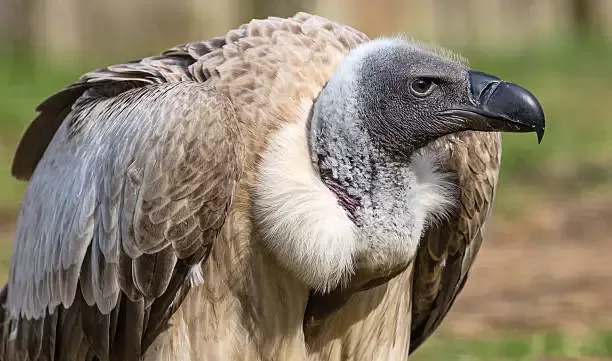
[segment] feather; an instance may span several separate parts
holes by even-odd
[[[177,258],[172,248],[169,245],[167,248],[154,254],[144,254],[133,261],[132,276],[137,289],[146,297],[151,297],[155,298],[164,293],[172,276],[172,272],[177,262]]]

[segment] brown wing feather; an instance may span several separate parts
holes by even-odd
[[[428,230],[422,239],[415,263],[412,295],[413,299],[410,352],[416,350],[437,328],[450,309],[466,282],[470,268],[482,243],[485,224],[492,208],[500,164],[501,138],[498,133],[479,133],[467,132],[449,138],[444,150],[448,152],[447,170],[456,173],[461,192],[458,212],[447,221]],[[440,141],[433,147],[440,147]]]
[[[189,290],[188,272],[206,257],[225,220],[242,167],[243,145],[235,113],[227,98],[196,82],[178,82],[169,84],[152,84],[129,90],[113,97],[79,98],[51,141],[26,190],[17,229],[5,304],[4,351],[3,360],[78,360],[74,356],[87,352],[86,359],[136,360],[166,324]],[[15,342],[9,340],[8,333],[14,333]]]

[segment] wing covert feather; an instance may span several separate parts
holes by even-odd
[[[165,84],[152,84],[129,90],[112,97],[93,98],[85,96],[78,99],[50,143],[32,176],[24,196],[16,231],[6,303],[12,331],[27,338],[29,358],[45,352],[49,358],[55,352],[41,333],[53,318],[60,323],[80,322],[87,342],[99,357],[107,358],[113,337],[134,338],[127,329],[117,329],[117,314],[130,309],[130,317],[140,318],[144,328],[146,308],[156,310],[155,301],[167,305],[185,297],[184,284],[189,268],[203,261],[222,226],[231,202],[234,189],[242,170],[243,146],[235,113],[228,99],[202,84],[190,81]],[[165,313],[153,321],[164,323],[171,314]],[[69,315],[78,309],[81,313],[80,321]],[[161,329],[163,325],[148,322],[151,329]],[[135,331],[140,341],[148,330]],[[36,325],[40,330],[24,332]]]

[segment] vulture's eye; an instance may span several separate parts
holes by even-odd
[[[434,83],[431,79],[425,78],[418,78],[410,84],[410,89],[413,95],[420,97],[425,97],[429,95],[433,91],[434,87]]]

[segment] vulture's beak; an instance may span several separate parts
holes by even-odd
[[[526,89],[516,84],[504,81],[494,76],[481,72],[468,70],[468,80],[469,87],[468,96],[470,104],[464,107],[443,112],[450,116],[462,118],[465,127],[473,130],[511,132],[536,132],[540,144],[545,130],[545,118],[543,110],[537,98]]]

